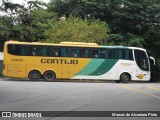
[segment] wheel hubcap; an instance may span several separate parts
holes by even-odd
[[[32,76],[34,79],[38,77],[38,76],[35,72]]]
[[[129,79],[130,78],[126,75],[124,75],[124,81],[128,81]]]
[[[47,78],[51,79],[53,76],[51,73],[48,73],[47,76]]]

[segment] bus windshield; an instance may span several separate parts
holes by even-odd
[[[138,50],[134,50],[135,58],[135,60],[139,68],[145,71],[149,71],[149,65],[148,58],[145,51]]]

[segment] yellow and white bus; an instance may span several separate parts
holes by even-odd
[[[4,68],[3,73],[5,76],[17,78],[28,78],[31,80],[39,80],[43,78],[46,81],[53,81],[57,79],[94,79],[113,80],[120,81],[126,83],[132,80],[136,80],[149,81],[150,79],[150,65],[149,58],[145,49],[140,48],[136,47],[112,46],[100,46],[95,43],[71,42],[62,42],[58,44],[32,42],[31,42],[7,41],[4,46]],[[151,57],[153,60],[155,58]]]

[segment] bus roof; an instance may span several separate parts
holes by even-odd
[[[60,44],[64,45],[62,44],[67,45],[86,45],[89,46],[87,45],[92,46],[98,46],[98,44],[96,43],[91,43],[79,42],[60,42]]]
[[[32,45],[38,45],[53,46],[71,46],[75,47],[73,46],[78,47],[76,46],[83,47],[89,47],[104,48],[110,48],[125,49],[137,49],[141,50],[146,51],[145,49],[137,47],[131,47],[119,45],[117,46],[109,46],[99,45],[96,43],[92,43],[78,42],[70,42],[66,41],[68,42],[64,41],[66,42],[54,43],[50,43],[36,42],[26,42],[12,41],[6,41],[5,44],[17,44]]]

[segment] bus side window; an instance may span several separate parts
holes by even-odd
[[[98,58],[99,57],[98,54],[98,49],[88,49],[88,57],[91,58]]]
[[[98,53],[98,49],[94,50],[93,51],[94,58],[98,58],[99,57]]]
[[[105,58],[105,49],[100,49],[100,58]]]
[[[117,49],[117,55],[118,59],[122,59],[122,49]]]
[[[127,59],[127,53],[126,55],[127,51],[126,49],[117,49],[117,53],[119,53],[117,55],[118,59]]]
[[[22,48],[21,55],[27,56],[31,56],[32,54],[32,46],[28,45],[22,45],[21,50]]]
[[[88,49],[88,56],[89,58],[93,58],[93,51],[90,49]]]
[[[67,52],[68,48],[66,47],[62,47],[61,50],[61,57],[67,57]]]
[[[87,58],[88,56],[88,50],[86,49],[84,49],[84,58]]]
[[[84,48],[79,48],[79,57],[82,58],[86,58],[87,56],[87,50]]]
[[[8,47],[8,53],[14,55],[21,55],[21,45],[11,44],[9,44]]]
[[[121,52],[122,56],[120,57],[123,59],[128,59],[128,50],[121,50],[122,54]]]
[[[42,46],[33,46],[32,51],[32,55],[35,56],[43,56],[44,54],[44,50]]]
[[[129,60],[133,60],[133,57],[132,50],[126,49],[118,49],[118,58],[121,59]]]
[[[109,49],[106,49],[105,52],[105,58],[108,59],[109,59]]]
[[[114,49],[108,49],[109,55],[110,60],[111,59],[115,59],[116,57],[116,50]]]
[[[50,47],[47,47],[46,50],[46,56],[51,56],[50,53],[51,49],[50,51]]]
[[[85,48],[80,48],[79,50],[80,56],[78,57],[83,58],[88,58],[88,50]]]
[[[78,57],[78,53],[77,50],[79,49],[73,48],[71,50],[71,57]]]
[[[56,57],[60,57],[61,55],[61,49],[59,48],[51,48],[51,56]]]

